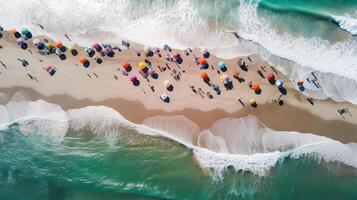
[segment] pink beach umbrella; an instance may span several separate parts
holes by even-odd
[[[102,46],[97,43],[96,43],[92,45],[92,48],[96,50],[97,52],[101,52],[103,50]]]
[[[134,75],[130,77],[130,81],[132,82],[136,82],[137,81],[137,77]]]

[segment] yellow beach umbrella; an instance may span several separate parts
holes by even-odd
[[[227,74],[222,74],[224,75],[221,75],[220,79],[223,83],[227,78],[228,77]]]
[[[139,69],[144,70],[147,66],[145,62],[140,62],[138,65]]]
[[[14,34],[17,32],[16,28],[11,28],[9,31]]]

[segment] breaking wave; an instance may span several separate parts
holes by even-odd
[[[202,168],[220,175],[227,169],[232,168],[238,171],[247,171],[262,176],[267,175],[270,169],[287,158],[293,158],[297,159],[304,155],[323,162],[339,162],[352,167],[357,167],[357,149],[355,143],[345,144],[325,137],[302,133],[275,131],[266,127],[253,116],[237,119],[226,118],[216,122],[207,130],[200,131],[197,125],[182,116],[167,117],[159,116],[146,119],[142,124],[136,124],[127,120],[113,109],[103,106],[90,106],[83,108],[64,111],[60,106],[40,100],[34,101],[27,101],[21,93],[17,93],[14,98],[10,99],[6,104],[0,106],[1,125],[0,129],[4,130],[13,124],[17,125],[21,133],[26,135],[36,133],[64,139],[69,132],[76,134],[81,131],[99,136],[109,136],[119,133],[121,129],[133,130],[142,134],[167,138],[184,145],[193,151],[195,159]]]
[[[350,16],[333,16],[335,22],[343,29],[349,32],[353,35],[357,35],[357,19]]]

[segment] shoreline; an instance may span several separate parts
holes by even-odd
[[[264,76],[271,70],[269,64],[258,55],[227,60],[220,59],[212,55],[207,60],[210,65],[207,71],[212,82],[219,85],[222,89],[222,94],[218,95],[201,79],[199,66],[195,65],[192,59],[192,54],[199,56],[203,54],[196,48],[188,57],[180,50],[173,50],[170,54],[180,52],[184,61],[181,65],[166,61],[164,55],[168,52],[161,49],[163,57],[153,57],[137,56],[135,50],[139,50],[143,55],[142,46],[137,44],[132,44],[130,49],[124,49],[116,54],[113,58],[103,57],[103,64],[96,64],[92,58],[87,57],[91,63],[89,68],[82,67],[78,60],[80,56],[85,56],[83,47],[76,46],[79,54],[75,57],[66,52],[67,59],[63,62],[54,54],[44,56],[39,54],[30,40],[29,47],[33,52],[23,51],[16,44],[12,35],[6,32],[0,42],[4,48],[0,50],[0,60],[7,64],[7,70],[1,70],[0,79],[0,92],[6,93],[10,96],[18,91],[24,91],[31,100],[42,99],[46,101],[60,105],[64,110],[92,105],[103,105],[113,108],[131,122],[140,123],[147,118],[159,115],[182,115],[194,122],[202,129],[207,129],[217,120],[228,117],[239,118],[251,114],[255,116],[265,125],[278,131],[295,131],[311,133],[321,135],[347,143],[357,141],[357,121],[352,117],[343,118],[338,114],[337,109],[348,107],[353,114],[357,113],[357,107],[348,102],[335,102],[331,99],[323,100],[314,100],[313,106],[306,100],[306,96],[295,89],[295,84],[289,81],[281,72],[277,72],[276,79],[283,79],[287,94],[282,96],[284,103],[282,107],[271,101],[282,95],[275,85],[269,84],[267,80],[258,75],[257,70],[263,70],[265,65]],[[137,64],[145,59],[149,59],[153,64],[160,78],[144,80],[138,72]],[[234,69],[238,69],[241,77],[246,80],[242,82],[233,79],[233,89],[226,91],[219,80],[222,73],[231,76]],[[133,68],[128,77],[121,74],[123,70],[119,64],[126,60],[131,63]],[[214,98],[203,97],[190,91],[190,85],[213,94]],[[258,96],[248,86],[249,81],[260,84],[262,91]],[[227,72],[217,73],[217,61],[224,61],[228,68]],[[55,76],[51,76],[41,67],[50,66],[55,66],[58,70]],[[243,59],[248,65],[249,70],[244,71],[237,67],[237,59]],[[169,80],[174,86],[174,91],[169,93],[163,85],[163,80]],[[164,104],[159,98],[162,93],[167,93],[173,101]],[[130,75],[136,75],[140,82],[140,86],[133,86],[129,79]],[[27,67],[22,67],[16,58],[26,59],[31,64]],[[180,73],[182,78],[178,81],[174,80],[172,74],[174,70]],[[255,99],[258,104],[257,109],[248,105],[251,98]],[[30,73],[38,78],[39,82],[34,82],[26,77]],[[169,66],[166,71],[159,71],[157,66],[165,66]],[[245,108],[238,101],[239,97],[244,102]],[[37,36],[34,38],[46,38],[53,42],[49,37]],[[151,92],[149,86],[154,86],[155,91]],[[117,75],[117,81],[112,77]],[[100,76],[95,78],[93,74]]]
[[[243,109],[237,112],[232,113],[228,113],[223,110],[217,109],[209,111],[204,111],[188,108],[178,111],[167,111],[156,109],[148,109],[141,103],[137,101],[130,101],[123,99],[109,99],[97,102],[87,99],[77,99],[67,95],[61,95],[45,96],[29,88],[15,87],[13,88],[1,88],[0,90],[11,96],[17,92],[23,92],[28,99],[29,100],[36,100],[40,99],[59,105],[66,111],[70,109],[75,109],[90,106],[106,106],[112,108],[118,112],[128,120],[134,123],[141,124],[146,118],[157,116],[176,116],[181,115],[198,125],[201,131],[208,129],[218,120],[225,118],[240,118],[245,117],[251,114],[257,117],[259,121],[268,127],[277,131],[295,131],[305,133],[310,133],[321,136],[324,136],[344,143],[357,142],[357,134],[352,134],[356,125],[351,123],[335,120],[329,121],[308,113],[301,109],[288,105],[287,108],[291,114],[288,116],[285,115],[285,109],[282,108],[277,110],[273,105],[260,105],[259,110],[253,113],[248,109]],[[284,118],[284,123],[279,123],[281,118]],[[202,118],[202,116],[210,116],[206,117]],[[314,125],[319,123],[319,126]]]

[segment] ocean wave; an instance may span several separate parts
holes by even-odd
[[[335,22],[343,29],[349,32],[353,35],[357,35],[357,19],[350,16],[332,16]]]
[[[355,66],[357,62],[356,56],[357,50],[357,44],[355,40],[347,40],[338,42],[331,44],[330,42],[317,37],[310,38],[298,37],[287,34],[278,34],[271,26],[268,20],[259,16],[257,10],[258,4],[254,4],[242,3],[237,11],[240,18],[240,26],[245,28],[238,30],[241,36],[245,40],[241,40],[241,45],[260,55],[272,64],[276,66],[293,81],[309,78],[314,79],[311,73],[316,72],[321,88],[317,88],[314,84],[308,85],[309,90],[305,94],[318,98],[325,98],[330,97],[337,101],[348,101],[354,104],[357,104],[357,96],[352,92],[357,86],[357,81],[355,77],[357,70]],[[246,2],[243,0],[240,2]]]
[[[313,9],[303,5],[294,5],[294,3],[286,5],[283,3],[279,4],[273,3],[270,2],[265,0],[261,0],[260,2],[259,0],[259,8],[263,8],[277,12],[282,13],[288,13],[290,14],[295,13],[310,17],[314,19],[319,19],[324,20],[327,22],[335,22],[337,26],[338,26],[342,29],[347,31],[352,35],[357,35],[357,19],[351,15],[347,14],[344,16],[333,15],[326,11],[322,11],[315,8]]]
[[[22,134],[26,135],[35,133],[52,136],[64,140],[68,132],[76,133],[83,132],[89,133],[99,136],[110,136],[120,133],[122,129],[129,129],[145,135],[164,137],[184,145],[192,150],[197,161],[202,168],[220,175],[226,170],[232,168],[238,171],[247,171],[262,176],[267,175],[270,169],[287,157],[296,158],[303,156],[308,156],[319,161],[332,162],[340,162],[350,166],[357,167],[356,144],[344,144],[325,137],[295,132],[285,132],[275,131],[266,127],[253,116],[239,119],[223,119],[218,121],[208,130],[200,131],[196,124],[181,116],[169,117],[160,117],[149,118],[141,124],[136,124],[129,121],[113,109],[103,106],[92,106],[64,111],[57,105],[46,102],[42,100],[30,101],[24,100],[10,101],[6,105],[1,105],[0,116],[5,116],[0,129],[5,129],[12,124],[16,124]]]

